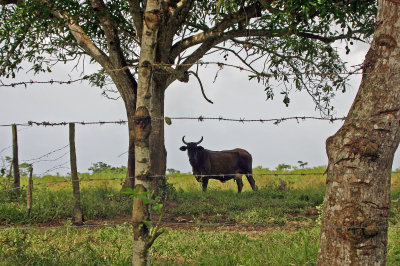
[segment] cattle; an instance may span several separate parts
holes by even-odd
[[[197,181],[202,183],[203,192],[207,190],[209,179],[216,179],[225,182],[233,178],[237,182],[238,193],[241,193],[243,186],[242,176],[245,175],[253,190],[258,190],[252,175],[252,157],[250,153],[243,149],[237,148],[237,149],[221,151],[214,151],[208,150],[198,145],[203,141],[203,137],[197,142],[185,142],[185,136],[183,136],[182,140],[185,146],[179,147],[181,151],[187,151],[190,163],[192,167],[193,173]]]

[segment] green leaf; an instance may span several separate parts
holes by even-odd
[[[167,117],[164,118],[167,125],[171,125],[172,123],[172,122],[171,118]]]
[[[139,193],[140,187],[135,187],[134,189],[130,188],[126,188],[120,193],[128,195],[131,197],[137,197],[137,196]]]
[[[287,94],[286,94],[284,98],[283,102],[286,106],[287,108],[289,106],[290,100],[290,99]]]

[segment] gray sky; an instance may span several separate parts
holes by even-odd
[[[271,123],[244,123],[233,122],[173,120],[171,126],[165,125],[166,145],[168,154],[167,167],[186,172],[191,171],[186,153],[179,150],[182,145],[181,139],[184,134],[187,141],[197,141],[204,135],[203,147],[213,150],[230,149],[240,147],[249,151],[253,157],[253,168],[260,165],[272,169],[281,163],[296,165],[298,161],[308,162],[309,166],[327,165],[327,158],[325,150],[325,140],[339,129],[343,122],[311,121],[298,122],[294,121],[284,122],[277,126]],[[210,104],[202,97],[199,84],[193,75],[189,83],[174,83],[166,91],[165,116],[206,116],[231,118],[262,119],[298,116],[320,116],[311,99],[305,92],[291,92],[291,104],[287,108],[283,103],[279,88],[275,90],[276,99],[267,102],[263,86],[253,81],[248,81],[247,73],[227,67],[218,73],[218,77],[214,83],[216,67],[209,66],[200,70],[200,75],[202,79],[206,94],[215,104]],[[91,87],[85,83],[75,83],[71,85],[35,85],[11,87],[0,87],[0,124],[23,123],[30,120],[58,122],[65,121],[106,121],[125,120],[126,116],[122,100],[113,101],[101,96],[101,90]],[[78,165],[78,172],[87,172],[92,163],[100,161],[116,166],[126,165],[127,156],[127,125],[82,126],[76,125],[76,138]],[[20,162],[41,156],[68,144],[68,127],[20,127],[19,136]],[[346,116],[357,91],[361,77],[357,75],[352,78],[351,85],[345,94],[338,92],[334,103],[337,117]],[[68,80],[68,74],[76,78],[79,73],[75,71],[71,72],[72,66],[60,65],[53,73],[34,77],[28,73],[21,72],[15,80],[1,80],[6,83],[19,81],[40,80]],[[56,161],[36,162],[34,167],[35,175],[41,175],[49,169],[65,163],[64,169],[56,169],[50,173],[59,172],[63,174],[69,171],[68,147],[45,158],[49,160],[64,156]],[[348,56],[343,55],[343,59],[351,66],[362,63],[368,46],[356,45]],[[11,127],[0,127],[0,151],[11,145]],[[9,148],[0,153],[0,158],[11,155],[13,150]],[[393,165],[395,169],[400,166],[397,155]]]

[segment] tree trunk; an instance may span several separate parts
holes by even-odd
[[[71,175],[73,192],[74,202],[73,224],[78,225],[82,225],[83,223],[83,215],[81,203],[80,198],[80,194],[79,179],[77,171],[76,153],[75,144],[75,124],[70,122],[69,127],[69,133],[70,151],[70,155]]]
[[[124,63],[119,64],[121,65],[116,66],[116,69],[122,68],[124,70],[113,71],[109,71],[108,73],[112,79],[118,90],[124,102],[127,115],[128,125],[129,146],[128,151],[127,172],[125,181],[122,188],[133,188],[135,183],[134,181],[135,165],[135,155],[134,132],[133,128],[134,122],[134,117],[136,109],[136,105],[137,83],[129,70],[123,68],[127,65]]]
[[[139,66],[139,73],[137,97],[137,105],[134,122],[135,156],[135,186],[139,188],[141,193],[151,190],[151,183],[153,174],[151,164],[150,138],[153,123],[152,102],[156,93],[153,73],[153,65],[155,61],[155,55],[159,25],[161,17],[161,4],[159,0],[148,0],[145,8],[141,48]],[[132,217],[133,233],[134,234],[132,264],[135,265],[150,265],[149,256],[148,252],[156,236],[150,234],[150,226],[151,216],[150,205],[144,202],[143,198],[134,197]]]
[[[326,147],[329,160],[326,192],[318,258],[318,265],[385,265],[386,255],[388,219],[390,204],[390,182],[393,157],[400,140],[400,127],[399,123],[400,113],[400,51],[398,45],[400,41],[400,9],[397,1],[378,1],[378,9],[377,26],[371,47],[365,58],[362,81],[358,93],[345,122],[341,129],[333,136],[327,139]]]
[[[129,146],[128,153],[127,172],[125,181],[123,185],[123,188],[134,188],[135,182],[135,153],[134,132],[134,112],[129,111],[128,113],[127,111],[128,125]]]
[[[165,186],[166,182],[165,176],[166,166],[166,159],[167,153],[165,147],[164,122],[162,118],[164,115],[164,102],[166,79],[161,80],[161,81],[155,78],[154,90],[151,98],[150,109],[151,116],[153,117],[150,138],[150,155],[152,163],[151,166],[151,171],[153,175],[158,177],[152,180],[152,189],[155,190],[156,194],[160,194],[158,190],[162,190]],[[135,184],[134,180],[135,170],[135,158],[134,125],[134,114],[136,106],[136,101],[134,105],[131,99],[124,98],[128,121],[129,135],[128,167],[125,182],[123,186],[124,188],[129,187],[133,188]],[[136,88],[135,93],[136,95]]]
[[[164,123],[163,116],[164,118],[164,99],[165,93],[166,80],[159,80],[158,78],[154,78],[155,86],[153,94],[150,112],[153,118],[152,121],[152,129],[150,137],[150,146],[151,168],[151,173],[155,176],[152,180],[152,188],[155,192],[156,195],[162,196],[164,190],[166,186],[166,180],[165,176],[166,170],[166,164],[167,152],[165,146]]]
[[[14,179],[13,188],[16,190],[14,191],[19,191],[20,189],[20,173],[19,168],[18,149],[18,142],[17,131],[17,127],[14,123],[14,125],[12,125],[13,147],[13,160],[12,160],[14,175]]]

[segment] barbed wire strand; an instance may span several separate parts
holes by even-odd
[[[71,123],[82,125],[96,125],[115,124],[119,124],[123,125],[129,122],[124,120],[120,120],[118,121],[92,121],[88,122],[82,121],[62,122],[49,122],[43,121],[45,122],[39,122],[29,121],[26,123],[22,123],[4,124],[0,124],[0,127],[9,127],[14,125],[19,126],[66,126],[70,124]]]
[[[24,127],[26,128],[18,129],[18,132],[20,132],[31,128],[28,127]]]
[[[266,123],[271,122],[277,125],[285,121],[294,120],[299,123],[299,122],[308,120],[327,121],[332,122],[349,120],[345,117],[329,117],[307,116],[299,116],[276,118],[260,118],[256,119],[236,118],[226,118],[221,116],[215,117],[209,117],[201,115],[193,117],[185,116],[176,116],[152,117],[152,120],[194,120],[199,122],[203,122],[207,120],[223,121],[232,122],[249,123],[253,122],[262,123]],[[29,121],[25,123],[1,124],[0,123],[0,127],[10,127],[14,125],[19,126],[65,126],[71,123],[82,125],[99,125],[114,124],[125,125],[129,122],[126,120],[118,120],[116,121],[92,121],[50,122],[41,122]],[[384,121],[391,120],[400,121],[400,118],[395,118],[394,114],[389,112],[382,117],[361,118],[351,118],[351,120],[360,121]]]
[[[27,162],[37,161],[36,162],[43,158],[50,156],[52,154],[62,150],[70,146],[69,145],[69,144],[66,145],[60,148],[58,148],[47,153],[36,158],[24,160],[20,160],[22,161]]]
[[[25,85],[23,86],[27,87],[27,85],[40,84],[52,84],[50,85],[57,84],[70,84],[83,81],[89,79],[89,76],[85,76],[82,78],[72,80],[62,81],[57,80],[41,81],[34,81],[32,80],[28,81],[24,81],[13,83],[6,84],[4,83],[0,80],[0,87],[15,87],[21,85]]]
[[[220,62],[211,61],[207,62],[201,60],[193,64],[192,63],[186,64],[178,64],[154,63],[152,66],[158,74],[172,75],[171,70],[173,71],[177,70],[171,67],[175,67],[190,66],[198,65],[202,66],[207,65],[215,65],[221,68],[226,67],[235,68],[242,72],[243,71],[252,74],[261,79],[268,79],[276,77],[276,74],[267,72],[260,72],[241,66]],[[320,76],[324,77],[329,76],[336,76],[345,75],[348,77],[354,75],[387,75],[387,72],[363,72],[361,68],[359,67],[354,70],[338,72],[305,71],[289,72],[284,72],[280,73],[280,76],[297,76],[301,75],[314,76]],[[0,87],[13,87],[21,85],[28,86],[26,85],[41,84],[71,84],[77,82],[81,82],[90,79],[90,75],[86,75],[83,77],[78,79],[72,80],[72,79],[65,81],[50,80],[48,81],[32,81],[34,80],[5,84],[0,79]],[[128,69],[138,69],[144,66],[135,65],[130,65],[120,68],[113,69],[109,70],[115,72],[120,71],[124,71]],[[164,68],[168,71],[156,71],[163,68]],[[147,68],[149,66],[145,66]]]
[[[0,149],[0,154],[9,149],[13,146],[11,144],[10,146],[6,147],[1,150]]]
[[[34,181],[33,185],[36,187],[37,186],[49,185],[63,183],[83,182],[102,181],[108,181],[123,180],[126,178],[100,178],[98,179],[90,179],[72,180],[58,180],[48,181],[36,183]],[[27,185],[22,185],[24,186],[20,186],[20,188],[12,188],[5,190],[0,191],[1,192],[7,192],[22,189],[28,187]]]
[[[40,174],[42,176],[52,171],[60,169],[70,169],[67,167],[62,167],[65,165],[70,163],[69,159],[68,161],[66,161],[53,167],[48,169],[48,170],[45,171]]]
[[[36,164],[42,162],[54,162],[59,160],[63,158],[70,153],[69,151],[56,158],[52,159],[48,159],[38,160],[31,163],[32,164]]]
[[[189,66],[190,67],[194,66],[215,65],[220,68],[227,67],[235,68],[241,71],[247,72],[255,75],[261,78],[273,78],[277,75],[271,72],[259,71],[242,66],[216,61],[205,61],[199,60],[194,63],[181,64],[177,63],[164,63],[154,62],[151,67],[154,68],[155,71],[164,69],[167,70],[166,72],[158,71],[157,74],[162,74],[171,75],[171,71],[175,71],[174,66],[177,67]],[[365,73],[362,72],[362,67],[358,66],[353,66],[354,70],[335,72],[309,71],[296,71],[296,73],[292,72],[281,72],[280,75],[283,76],[296,76],[300,75],[317,76],[331,76],[348,75],[348,76],[355,75],[359,75],[366,74],[373,75],[371,74],[379,75],[383,74],[387,75],[388,74],[383,72],[373,73],[369,72]],[[129,65],[119,68],[109,70],[115,72],[120,71],[124,71],[128,69],[134,69],[138,70],[140,68],[147,68],[150,66],[141,66],[138,64],[133,65]]]
[[[117,177],[115,178],[91,178],[76,180],[71,180],[67,179],[63,180],[56,180],[34,183],[34,186],[50,185],[55,184],[62,183],[85,182],[102,181],[106,181],[125,180],[130,177]],[[286,177],[293,176],[322,176],[326,175],[326,172],[314,172],[310,173],[252,173],[253,178],[258,178],[266,176],[283,177],[288,176]],[[154,175],[148,177],[150,178],[192,178],[196,176],[194,174],[186,173],[178,174]],[[355,173],[347,172],[333,172],[333,174],[340,175],[359,175],[376,174],[376,172],[369,171],[371,172],[353,172]],[[231,174],[221,174],[199,175],[199,177],[233,177],[237,175],[237,173],[233,173]],[[0,191],[1,192],[6,192],[16,190],[27,187],[28,186],[22,186],[19,188],[12,188],[5,190]],[[392,171],[391,174],[400,174],[400,171]],[[62,166],[70,162],[68,161],[62,164]],[[36,180],[42,177],[37,177],[33,180]],[[68,166],[64,168],[69,169]]]

